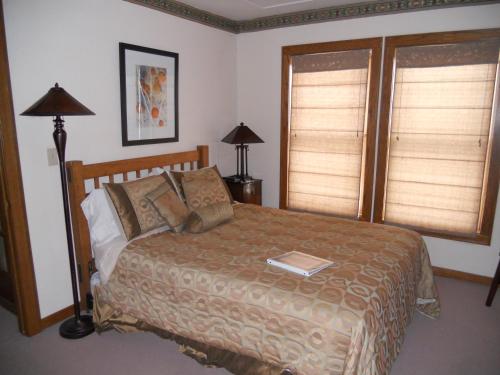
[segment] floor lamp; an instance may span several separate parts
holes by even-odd
[[[59,329],[60,335],[65,338],[76,339],[86,336],[94,331],[94,327],[91,316],[81,314],[80,308],[73,242],[71,227],[65,161],[65,150],[67,134],[64,129],[64,123],[63,116],[93,115],[95,114],[74,98],[56,83],[46,94],[20,115],[31,116],[53,116],[54,128],[53,137],[58,154],[63,200],[67,241],[70,267],[74,309],[74,317],[68,319],[62,323]]]

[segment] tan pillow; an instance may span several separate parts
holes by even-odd
[[[103,184],[111,199],[119,217],[126,237],[130,240],[153,229],[167,225],[167,223],[150,201],[146,197],[147,194],[153,191],[161,185],[166,183],[165,178],[161,176],[151,176],[136,180],[122,183],[111,183]]]
[[[181,179],[183,192],[185,197],[186,203],[190,210],[194,210],[203,207],[217,203],[224,202],[230,203],[231,201],[230,195],[227,192],[223,181],[215,167],[211,168],[205,168],[195,171],[188,172],[183,174]]]
[[[164,183],[150,193],[145,196],[155,207],[171,228],[176,232],[182,231],[186,220],[189,214],[188,208],[169,184]]]
[[[213,228],[229,220],[234,217],[234,214],[232,206],[229,202],[221,202],[211,205],[205,206],[194,211],[192,211],[187,220],[186,225],[186,230],[191,233],[201,233]]]
[[[205,173],[207,169],[214,170],[220,179],[228,195],[231,202],[233,202],[233,199],[229,189],[226,183],[222,178],[218,169],[216,165],[212,167],[208,167],[202,168],[198,170],[188,171],[169,171],[167,172],[169,179],[169,181],[174,189],[178,194],[181,199],[186,203],[186,198],[182,184],[182,179],[184,175],[194,174]]]
[[[185,202],[185,198],[182,189],[181,180],[184,172],[180,171],[168,171],[166,172],[169,178],[170,182],[171,185],[178,195],[181,200]]]

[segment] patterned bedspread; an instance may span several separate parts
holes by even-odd
[[[235,219],[203,234],[174,233],[168,232],[133,241],[121,254],[108,283],[96,289],[97,305],[105,304],[112,307],[114,318],[123,315],[192,340],[248,356],[278,367],[294,369],[297,374],[311,375],[318,374],[371,375],[388,374],[403,342],[405,330],[412,317],[415,307],[428,316],[438,317],[439,303],[427,251],[420,235],[414,232],[394,227],[240,204],[234,207]],[[297,275],[266,264],[266,259],[292,250],[296,250],[335,261],[335,265],[308,278]],[[96,312],[97,325],[106,325],[106,317]]]

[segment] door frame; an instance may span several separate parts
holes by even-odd
[[[3,187],[3,193],[1,197],[0,214],[6,241],[6,255],[9,271],[14,289],[15,308],[18,319],[19,329],[24,335],[31,336],[40,332],[42,328],[33,262],[30,243],[18,149],[16,129],[11,90],[6,38],[4,21],[3,4],[0,0],[0,182]]]

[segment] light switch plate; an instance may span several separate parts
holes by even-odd
[[[53,166],[58,165],[59,162],[56,148],[48,148],[47,151],[48,166]]]

